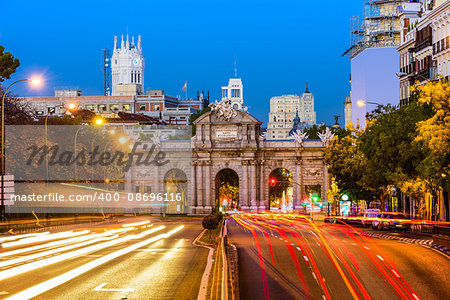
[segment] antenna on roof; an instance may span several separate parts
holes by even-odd
[[[234,76],[237,77],[237,68],[236,57],[235,55],[234,62]]]

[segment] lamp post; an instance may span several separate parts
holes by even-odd
[[[4,197],[5,199],[4,187],[5,167],[5,155],[4,151],[5,145],[5,100],[7,93],[12,86],[20,82],[29,82],[36,86],[40,85],[41,81],[40,79],[36,78],[34,79],[24,79],[18,80],[10,84],[6,89],[2,97],[2,108],[1,112],[2,116],[1,121],[1,174],[1,208],[0,217],[1,221],[6,220],[5,216],[5,212]]]
[[[361,107],[366,106],[364,105],[370,104],[380,106],[382,106],[382,104],[374,102],[366,101],[362,100],[358,100],[357,103],[358,106]]]

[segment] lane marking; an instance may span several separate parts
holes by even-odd
[[[420,300],[420,299],[416,294],[412,293],[412,295],[416,300]]]
[[[127,254],[139,248],[141,248],[159,240],[167,238],[184,228],[184,225],[181,225],[170,231],[134,244],[111,253],[74,269],[63,274],[57,276],[13,295],[7,299],[13,300],[14,299],[20,300],[25,299],[29,299],[37,296],[79,276],[95,268],[126,254]],[[139,234],[134,237],[138,238]],[[166,226],[160,226],[164,228]]]
[[[396,277],[400,278],[400,275],[393,269],[390,270],[395,274],[393,275],[398,276]]]
[[[379,255],[376,256],[381,260],[384,261],[384,259]]]
[[[306,262],[307,261],[308,262],[309,261],[307,257],[305,256],[303,256]]]
[[[104,289],[103,287],[107,285],[107,283],[103,283],[98,286],[95,288],[91,290],[94,291],[98,291],[115,292],[131,292],[135,290],[132,288],[118,289],[108,288]]]

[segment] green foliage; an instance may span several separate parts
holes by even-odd
[[[400,187],[404,181],[418,176],[418,167],[427,155],[428,149],[420,143],[415,143],[414,141],[417,135],[417,123],[430,117],[430,107],[418,106],[416,101],[412,101],[411,105],[399,107],[385,106],[377,108],[370,116],[370,120],[365,131],[361,136],[360,141],[360,149],[367,159],[362,180],[368,186],[375,189],[393,184]]]
[[[281,168],[280,168],[273,170],[269,177],[270,178],[275,178],[277,183],[273,186],[269,186],[269,192],[270,198],[281,198],[282,196],[283,191],[285,191],[286,192],[288,188],[292,186],[292,175],[287,169]]]
[[[11,75],[16,72],[16,70],[20,65],[20,63],[18,59],[14,57],[11,53],[7,52],[4,52],[5,48],[4,47],[0,45],[0,82],[2,82],[6,79],[10,79]]]
[[[198,111],[189,116],[189,123],[192,127],[192,136],[194,136],[196,131],[194,123],[194,121],[198,119],[199,117],[208,112],[211,110],[210,107],[206,107],[199,111]]]
[[[351,127],[340,132],[340,135],[336,135],[330,142],[330,144],[325,151],[324,158],[326,163],[329,167],[329,171],[333,176],[337,187],[340,192],[348,194],[353,199],[362,199],[371,200],[373,195],[368,188],[361,180],[365,172],[366,159],[359,149],[359,138],[362,132]]]
[[[202,222],[202,226],[206,229],[210,230],[210,236],[211,234],[211,230],[218,228],[219,222],[218,218],[215,215],[211,214],[206,216],[205,216]]]
[[[219,211],[215,210],[211,215],[215,216],[218,220],[218,222],[222,221],[223,217],[223,214]]]
[[[311,139],[319,139],[318,133],[319,134],[320,132],[324,132],[328,126],[324,124],[322,124],[319,126],[315,124],[312,126],[304,129],[303,132],[305,132],[308,134],[308,138]]]

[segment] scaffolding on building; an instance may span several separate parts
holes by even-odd
[[[400,37],[401,27],[398,8],[405,0],[369,0],[364,3],[364,19],[362,23],[359,20],[359,16],[355,16],[351,18],[351,46],[343,55],[348,55],[353,58],[367,48],[384,47],[394,47],[400,45]]]

